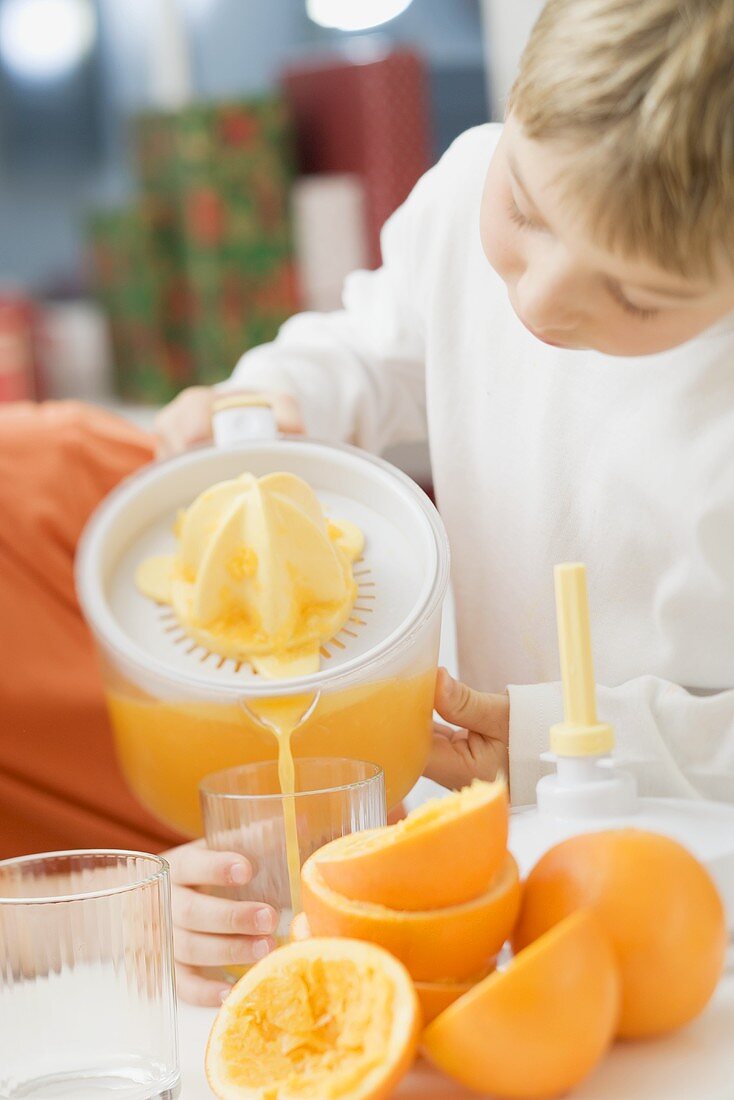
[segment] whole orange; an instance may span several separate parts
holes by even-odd
[[[608,932],[617,956],[622,980],[622,1002],[617,1034],[621,1037],[641,1038],[659,1035],[682,1026],[700,1013],[711,997],[722,972],[727,938],[723,906],[710,875],[688,850],[668,837],[631,828],[578,835],[551,848],[534,867],[524,885],[521,913],[512,938],[514,950],[519,951],[573,911],[583,907],[593,907]]]

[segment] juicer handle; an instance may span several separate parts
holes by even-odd
[[[270,397],[263,394],[231,394],[216,399],[212,408],[212,427],[215,446],[222,448],[235,447],[241,443],[257,440],[273,440],[278,438],[278,431]]]

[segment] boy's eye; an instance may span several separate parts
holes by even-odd
[[[542,227],[524,214],[522,212],[512,196],[509,197],[508,210],[511,220],[521,228],[534,229],[541,229]]]
[[[609,280],[606,284],[608,291],[618,305],[628,313],[642,320],[651,319],[659,314],[661,310],[649,308],[647,309],[636,306],[627,299],[617,284]]]

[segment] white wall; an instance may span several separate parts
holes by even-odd
[[[518,62],[530,31],[543,5],[543,0],[481,0],[484,32],[485,51],[493,118],[499,121],[503,117],[505,100],[513,82]]]

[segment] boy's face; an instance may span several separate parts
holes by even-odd
[[[555,179],[562,168],[566,174],[572,154],[555,146],[528,139],[510,115],[489,168],[484,189],[481,212],[481,239],[486,257],[505,282],[513,309],[530,332],[545,343],[571,349],[590,348],[609,355],[636,356],[663,351],[689,340],[734,309],[734,272],[723,270],[717,280],[689,280],[646,261],[625,259],[595,245],[560,195]]]

